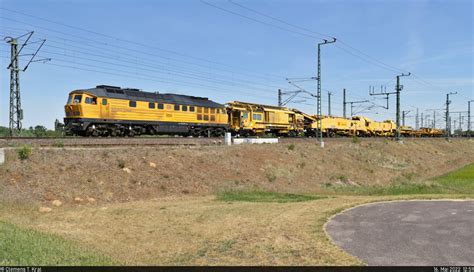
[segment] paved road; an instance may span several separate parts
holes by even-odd
[[[375,203],[354,208],[335,216],[326,226],[326,230],[338,246],[370,265],[474,265],[474,201],[405,201],[397,202]]]

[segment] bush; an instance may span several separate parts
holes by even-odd
[[[24,146],[20,148],[17,152],[20,160],[27,160],[31,154],[32,150],[30,146],[28,145],[24,145]]]
[[[295,149],[295,145],[294,144],[290,144],[289,146],[288,144],[288,150],[289,150],[291,151]]]
[[[352,142],[355,143],[359,143],[360,141],[360,140],[357,136],[353,136],[352,138]]]

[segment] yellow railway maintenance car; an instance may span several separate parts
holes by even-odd
[[[242,102],[236,101],[227,103],[227,106],[231,130],[234,135],[246,136],[272,134],[274,135],[289,136],[296,136],[302,134],[304,130],[304,119],[303,115],[288,108]]]
[[[355,128],[353,124],[352,120],[341,117],[327,116],[321,116],[321,130],[324,136],[333,137],[337,135],[342,136],[353,135],[355,132]],[[306,136],[316,136],[318,129],[318,122],[319,118],[316,116],[312,116],[314,121],[310,125],[306,130]]]
[[[93,136],[131,136],[143,134],[161,134],[203,136],[222,136],[229,128],[226,110],[224,105],[211,101],[206,98],[174,94],[146,92],[135,89],[123,88],[112,86],[100,85],[95,88],[71,91],[65,108],[66,116],[64,119],[66,134],[70,135]]]

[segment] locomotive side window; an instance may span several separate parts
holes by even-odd
[[[194,106],[190,106],[189,109],[190,112],[194,112],[195,111],[195,107]]]
[[[164,109],[164,105],[161,103],[158,104],[158,109]]]
[[[75,95],[74,98],[73,103],[79,104],[80,102],[81,104],[82,96],[83,95]]]
[[[256,120],[262,120],[262,115],[260,114],[253,114],[253,119]]]
[[[136,101],[129,101],[129,107],[136,107]]]
[[[155,103],[151,102],[149,104],[149,108],[152,109],[156,108],[155,107]]]
[[[102,99],[102,105],[107,105],[107,99]]]
[[[182,107],[182,111],[187,111],[187,106],[183,105]]]
[[[86,97],[85,102],[87,104],[97,104],[97,98]]]
[[[243,112],[242,115],[242,119],[248,119],[248,112]]]
[[[197,120],[202,120],[203,118],[202,114],[197,114]]]
[[[180,109],[180,105],[174,105],[174,109],[175,111],[179,111]]]
[[[67,104],[71,104],[73,96],[71,95],[69,95],[68,99]]]
[[[207,121],[209,120],[209,115],[204,115],[204,120]]]

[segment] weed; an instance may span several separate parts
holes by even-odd
[[[348,180],[348,178],[344,175],[338,175],[330,177],[331,180],[335,180],[345,182],[349,181]]]
[[[269,182],[274,182],[277,178],[277,176],[272,172],[270,172],[266,174],[266,177]]]
[[[413,180],[416,174],[412,172],[408,172],[410,173],[402,173],[402,175],[406,180],[411,181]]]
[[[23,145],[17,152],[18,152],[18,156],[20,160],[27,160],[30,156],[32,152],[31,146],[27,145]]]
[[[225,240],[221,242],[218,247],[218,251],[222,253],[223,252],[225,252],[231,249],[236,242],[235,240]]]
[[[332,183],[328,182],[326,182],[322,184],[322,187],[331,187],[332,185]]]
[[[52,145],[52,146],[61,148],[65,146],[64,145],[63,141],[59,140],[56,140]]]
[[[295,145],[294,144],[290,144],[289,146],[288,144],[288,150],[293,151],[295,149]]]
[[[116,162],[118,163],[118,167],[122,169],[125,168],[125,164],[126,165],[124,160],[120,159]]]
[[[360,143],[360,139],[356,136],[353,136],[352,139],[352,143]]]

